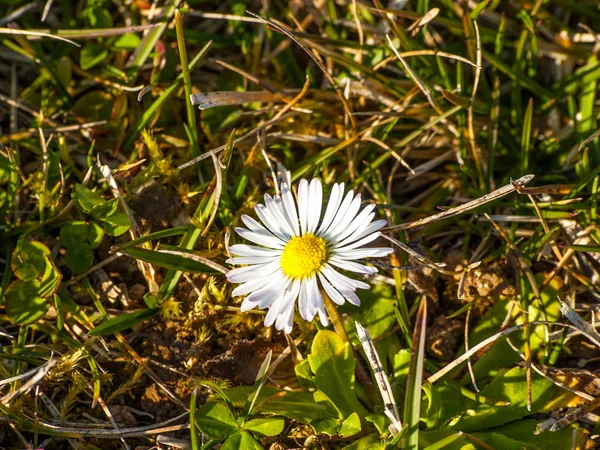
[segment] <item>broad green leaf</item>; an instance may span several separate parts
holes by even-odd
[[[328,396],[338,409],[343,411],[345,418],[354,412],[363,417],[367,412],[356,397],[354,389],[355,377],[354,373],[356,363],[351,345],[343,340],[340,336],[331,331],[321,330],[316,334],[311,347],[311,352],[308,358],[311,369],[315,375],[314,380],[316,387]]]
[[[96,230],[93,232],[97,233],[96,229],[97,225],[91,226],[86,222],[73,222],[62,227],[60,231],[60,237],[62,242],[66,249],[66,265],[75,273],[81,273],[91,266],[93,259],[93,253],[88,242],[90,235],[90,230]]]
[[[335,418],[327,418],[321,419],[313,420],[310,424],[317,434],[325,434],[329,436],[333,436],[337,435],[341,424],[341,419]]]
[[[245,405],[241,416],[244,420],[250,415],[258,397],[266,379],[266,375],[271,362],[272,352],[273,351],[269,351],[262,364],[257,374],[255,382],[253,386],[253,391],[249,397]]]
[[[74,200],[83,212],[88,214],[92,214],[95,208],[97,211],[104,212],[100,209],[108,202],[97,193],[84,186],[80,184],[76,184],[75,189],[73,192],[72,196]],[[117,209],[115,204],[113,211]]]
[[[383,406],[377,406],[374,413],[369,414],[365,416],[365,420],[373,424],[381,434],[387,433],[388,428],[389,420],[383,411]]]
[[[421,431],[419,434],[419,448],[430,450],[479,450],[479,448],[468,442],[464,436],[452,430],[443,428],[435,431]]]
[[[92,42],[88,42],[82,47],[80,55],[80,65],[82,70],[88,70],[102,62],[109,54],[108,50],[101,46]]]
[[[466,407],[471,413],[463,416],[455,424],[451,425],[452,429],[468,432],[485,430],[494,427],[500,426],[506,423],[517,420],[535,413],[543,408],[553,397],[557,387],[551,382],[534,373],[532,377],[531,385],[532,401],[531,411],[527,411],[527,392],[526,369],[521,367],[515,367],[507,372],[499,375],[481,390],[481,395],[494,399],[508,401],[511,405],[498,407],[492,405],[477,403],[471,400],[467,400]]]
[[[81,221],[77,222],[73,222],[69,224],[63,226],[60,231],[60,238],[64,246],[68,249],[77,247],[83,245],[87,242],[88,236],[88,226],[86,222]]]
[[[9,286],[5,294],[6,308],[7,315],[14,324],[23,325],[31,323],[43,316],[48,311],[49,305],[47,299],[42,298],[37,295],[41,284],[39,280],[31,280],[27,281],[19,280],[15,280]]]
[[[24,240],[20,246],[18,245],[13,252],[11,260],[11,265],[14,275],[18,278],[25,281],[32,280],[42,277],[46,270],[47,259],[44,257],[52,255],[47,246],[38,241],[30,241]]]
[[[338,432],[339,436],[346,437],[353,436],[361,431],[361,423],[359,415],[357,413],[353,413],[343,421]]]
[[[221,450],[263,450],[263,447],[247,432],[243,431],[239,431],[229,437],[221,446]]]
[[[104,231],[108,234],[112,236],[118,236],[124,233],[129,229],[131,225],[127,216],[125,213],[119,210],[117,210],[110,215],[100,218],[103,222]]]
[[[489,351],[482,356],[473,366],[475,378],[479,379],[494,376],[500,368],[513,366],[520,358],[507,343],[505,338],[500,338]],[[511,299],[500,298],[484,316],[470,335],[470,346],[475,345],[495,333],[501,326],[511,305]],[[541,298],[547,318],[541,313],[537,300],[531,299],[528,310],[528,321],[544,320],[557,321],[561,317],[558,309],[557,292],[553,282],[541,291]],[[544,342],[546,327],[541,324],[530,328],[531,332],[530,343],[532,353],[535,354],[541,347]],[[523,350],[525,332],[517,332],[511,334],[510,338],[512,343]],[[515,324],[523,324],[523,319],[518,311],[518,308],[514,308]],[[469,379],[466,374],[464,380]]]
[[[410,349],[402,349],[394,355],[393,364],[393,370],[394,382],[404,386],[408,377],[409,370],[410,366]]]
[[[280,418],[257,418],[255,419],[249,420],[243,424],[242,428],[246,430],[258,433],[267,436],[276,436],[280,434],[283,430],[285,424],[285,420]]]
[[[315,403],[312,393],[297,391],[287,391],[281,390],[271,387],[265,386],[261,391],[256,403],[253,413],[256,414],[261,413],[282,416],[296,421],[301,423],[308,424],[317,419],[332,418],[337,417],[329,411],[322,405]],[[234,407],[242,409],[253,388],[249,386],[244,386],[225,389],[226,394],[228,395]]]
[[[47,298],[53,296],[59,286],[60,282],[62,278],[62,275],[48,256],[44,255],[46,262],[46,268],[43,276],[41,280],[39,289],[38,296],[42,298]]]
[[[548,432],[536,434],[536,427],[539,422],[538,418],[537,419],[521,420],[495,429],[491,432],[477,432],[472,434],[495,449],[519,450],[525,448],[529,450],[560,450],[573,448],[573,437],[575,432],[577,444],[577,448],[584,448],[586,437],[577,426],[569,426],[555,432]]]
[[[114,317],[104,322],[97,326],[89,332],[89,336],[101,336],[115,333],[132,327],[137,324],[156,316],[159,310],[158,308],[150,308],[152,309],[147,309]]]
[[[315,390],[314,377],[311,371],[309,361],[305,359],[300,362],[294,366],[295,373],[299,383],[303,388],[310,390]]]
[[[88,240],[90,248],[93,249],[99,246],[104,236],[104,232],[102,228],[95,221],[89,221],[88,224]]]
[[[343,450],[384,450],[387,448],[388,442],[380,437],[379,433],[372,433],[353,442],[347,446],[343,447]]]
[[[199,273],[215,273],[215,270],[203,264],[189,258],[184,257],[180,255],[176,255],[168,254],[136,247],[133,247],[123,250],[123,252],[137,259],[165,268],[184,272]]]
[[[113,48],[118,49],[135,50],[139,45],[141,41],[138,35],[134,33],[128,33],[118,37],[112,45]]]
[[[222,403],[214,402],[208,402],[197,411],[195,417],[198,428],[205,434],[212,438],[222,440],[227,438],[238,432],[239,428],[236,419],[230,409]]]
[[[14,169],[13,170],[13,165],[8,157],[7,157],[0,153],[0,184],[4,183],[5,182],[9,179],[11,173]]]

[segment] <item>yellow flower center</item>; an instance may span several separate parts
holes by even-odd
[[[280,262],[283,272],[291,278],[295,279],[307,277],[315,274],[325,261],[327,256],[327,245],[325,240],[310,233],[300,236],[294,237],[288,242],[283,251]]]

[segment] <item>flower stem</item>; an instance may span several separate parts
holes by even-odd
[[[351,344],[350,340],[347,334],[343,323],[343,319],[336,306],[326,293],[322,291],[322,295],[327,312],[330,319],[333,325],[335,332],[347,342]]]

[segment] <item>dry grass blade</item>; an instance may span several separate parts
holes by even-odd
[[[405,223],[384,228],[382,231],[393,231],[413,228],[457,216],[466,212],[503,197],[515,191],[514,183],[519,186],[523,186],[530,182],[535,176],[531,174],[522,177],[494,191],[479,198],[448,210],[416,221]]]
[[[274,21],[270,19],[266,19],[257,15],[247,11],[247,13],[256,18],[261,20],[272,27],[276,30],[282,33],[292,40],[306,52],[313,60],[321,70],[331,84],[341,101],[352,126],[353,130],[356,130],[357,125],[349,103],[335,80],[319,58],[304,45],[304,43],[294,35],[294,32],[282,24]]]
[[[77,47],[80,47],[80,45],[73,41],[69,39],[53,34],[45,32],[39,31],[34,31],[24,30],[12,28],[8,28],[0,27],[0,34],[15,35],[30,37],[37,37],[35,38],[43,37],[57,40],[69,43]]]
[[[260,92],[251,91],[249,92],[217,92],[197,94],[191,94],[190,99],[192,105],[198,105],[199,110],[204,110],[215,107],[237,105],[241,105],[256,102],[267,102],[272,103],[285,101],[280,97],[282,96],[268,91]]]
[[[577,312],[561,299],[559,299],[560,303],[560,310],[563,315],[585,336],[597,346],[600,347],[600,334],[596,332],[595,328],[584,320]]]
[[[384,412],[391,422],[390,431],[395,437],[402,429],[402,424],[399,415],[398,410],[392,389],[381,362],[373,341],[368,331],[359,323],[355,321],[357,333],[363,350],[367,356],[368,361],[374,375],[379,390],[384,403]]]
[[[273,118],[240,137],[233,140],[233,145],[235,145],[254,135],[263,130],[267,129],[272,125],[284,117],[286,113],[292,109],[304,96],[308,90],[311,81],[307,78],[304,87],[298,95],[289,103],[282,108]],[[197,157],[179,166],[179,169],[184,169],[216,154],[226,149],[228,144],[224,144],[210,151],[208,151]]]
[[[34,371],[35,375],[20,387],[11,392],[0,399],[0,403],[6,406],[8,406],[13,399],[22,394],[27,392],[41,382],[53,366],[57,364],[58,359],[54,358],[50,358],[48,361]]]
[[[537,321],[532,321],[527,323],[516,325],[512,327],[504,329],[496,333],[472,347],[470,349],[434,374],[427,379],[427,382],[432,383],[438,380],[481,350],[504,336],[527,327],[538,325],[550,325],[577,329],[576,327],[569,324],[557,322]]]
[[[422,264],[427,267],[434,270],[447,275],[453,275],[453,272],[444,270],[443,268],[447,264],[443,263],[436,263],[430,260],[424,256],[417,252],[407,245],[396,239],[392,237],[383,234],[380,236],[389,241],[413,257]]]

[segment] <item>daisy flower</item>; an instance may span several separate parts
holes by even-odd
[[[339,270],[369,275],[377,272],[376,268],[362,264],[355,260],[371,257],[383,257],[392,252],[393,248],[364,247],[380,236],[379,230],[388,223],[384,220],[373,221],[375,204],[368,205],[359,212],[361,205],[361,196],[350,191],[344,195],[344,183],[334,184],[326,207],[322,211],[323,197],[322,185],[318,179],[313,179],[310,183],[304,179],[299,182],[296,202],[287,183],[283,182],[280,186],[281,195],[271,196],[265,193],[264,204],[256,204],[255,211],[261,223],[247,215],[240,217],[247,228],[235,228],[236,232],[243,238],[257,245],[237,244],[229,248],[234,257],[227,260],[230,264],[243,266],[229,271],[227,277],[230,282],[242,283],[233,290],[233,296],[247,295],[241,306],[241,311],[247,311],[256,307],[262,309],[269,308],[264,321],[265,326],[275,325],[276,329],[291,333],[296,303],[301,317],[311,322],[317,314],[324,327],[329,323],[322,296],[321,289],[335,304],[342,305],[347,301],[356,306],[361,305],[355,290],[369,288],[369,284],[342,274]]]

